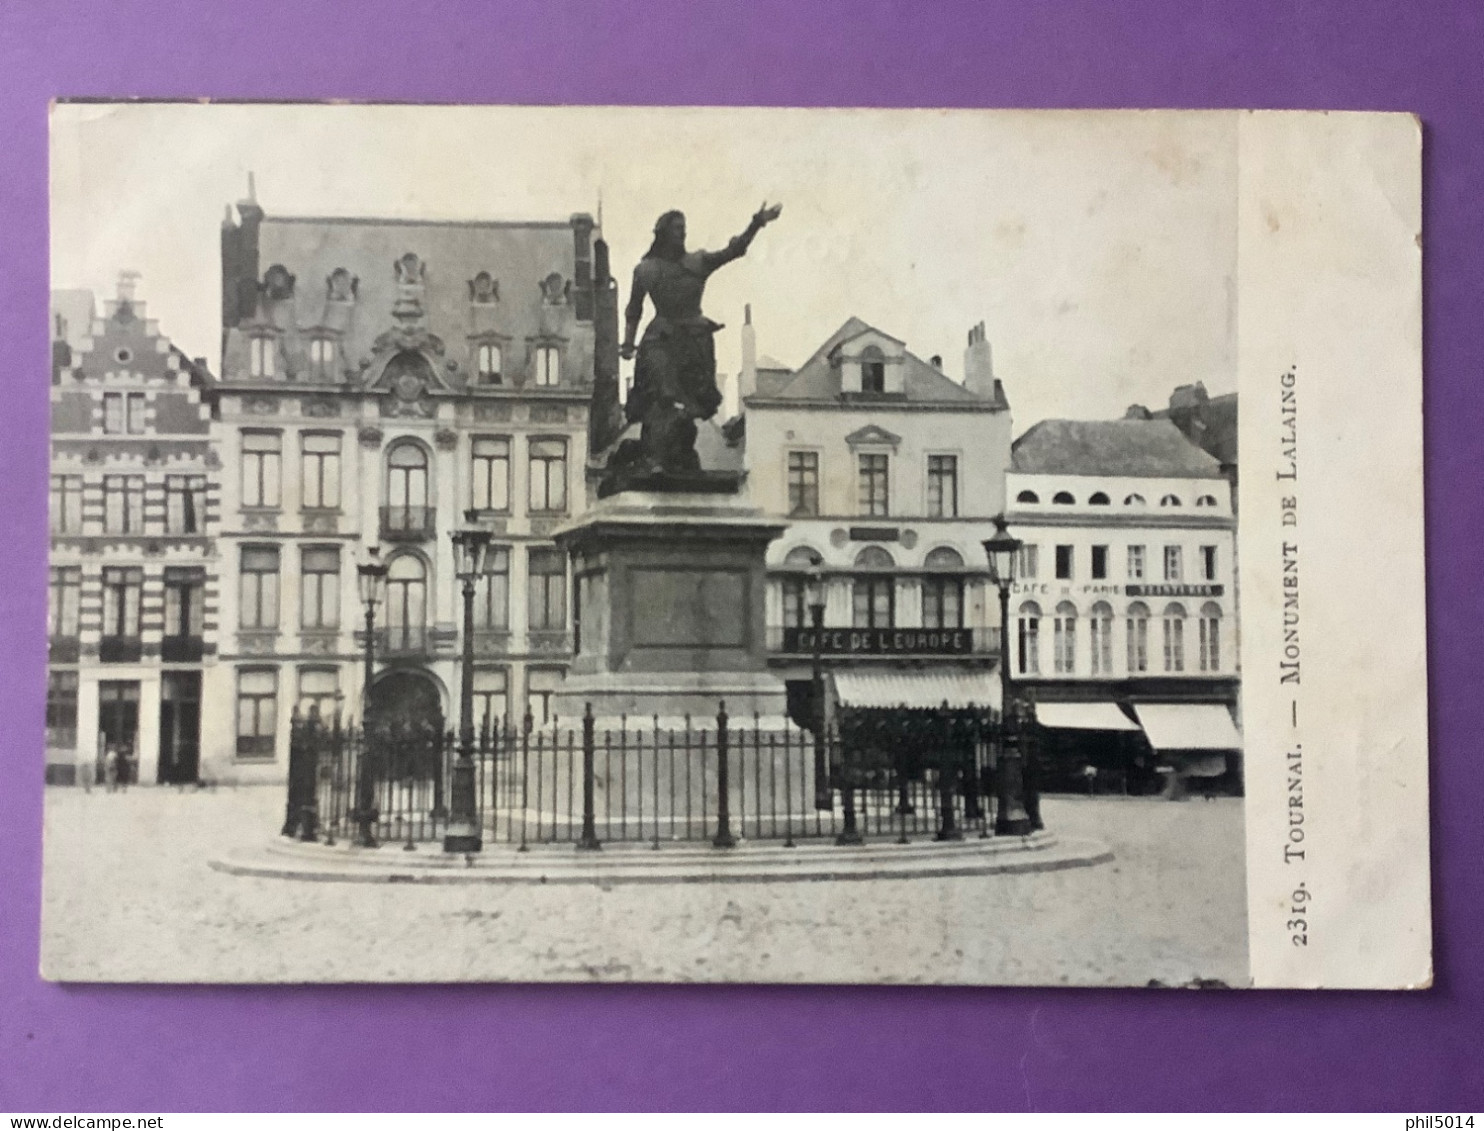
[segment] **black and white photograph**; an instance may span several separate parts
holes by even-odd
[[[1249,857],[1280,873],[1284,951],[1307,948],[1306,820],[1295,744],[1256,739],[1252,717],[1286,717],[1300,685],[1298,548],[1245,553],[1244,500],[1273,492],[1279,542],[1310,517],[1323,425],[1307,363],[1261,356],[1246,241],[1296,232],[1282,198],[1242,185],[1289,158],[1250,161],[1237,112],[812,111],[59,102],[52,110],[51,446],[43,975],[82,982],[383,982],[538,981],[904,983],[1239,988],[1254,985]],[[1342,151],[1417,176],[1416,153],[1398,138]],[[1426,903],[1425,694],[1420,683],[1397,696],[1420,719],[1422,784],[1421,899]],[[1397,221],[1401,292],[1416,269],[1413,229]],[[1304,620],[1303,657],[1345,645]],[[1275,424],[1238,443],[1253,397]],[[1402,616],[1393,639],[1421,642],[1420,555],[1414,626]],[[1421,403],[1403,365],[1395,380],[1407,412]]]

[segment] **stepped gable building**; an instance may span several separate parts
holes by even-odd
[[[246,779],[283,777],[293,708],[361,716],[363,610],[355,570],[375,546],[388,571],[384,602],[377,608],[376,675],[371,691],[380,709],[445,728],[456,720],[462,598],[449,537],[470,512],[494,537],[476,602],[476,716],[550,721],[549,702],[573,652],[569,565],[549,534],[586,507],[587,429],[595,383],[614,389],[617,379],[616,296],[592,219],[449,222],[333,217],[275,217],[248,199],[222,230],[223,324],[220,402],[223,498],[222,555],[231,584],[224,591],[222,657],[209,748],[219,776]]]
[[[1189,441],[1168,419],[1125,419],[1114,421],[1047,420],[1032,427],[1015,442],[1006,485],[1009,527],[1025,543],[1012,599],[1012,676],[1036,701],[1038,720],[1077,762],[1059,769],[1082,774],[1088,766],[1136,789],[1153,787],[1155,766],[1165,762],[1183,774],[1210,776],[1225,773],[1241,746],[1233,715],[1239,689],[1234,578],[1235,532],[1232,491],[1217,459]]]
[[[1004,470],[1009,461],[1011,418],[1003,387],[994,377],[982,323],[970,333],[962,385],[910,352],[902,341],[854,317],[846,321],[797,371],[758,362],[750,313],[743,328],[743,369],[739,385],[744,427],[728,426],[729,434],[743,433],[749,496],[764,512],[788,519],[788,530],[769,547],[767,608],[772,664],[790,686],[790,714],[805,722],[814,643],[808,601],[809,575],[816,560],[822,570],[825,608],[822,649],[843,707],[998,705],[998,681],[987,674],[998,659],[998,608],[982,545],[1004,503]]]
[[[217,648],[217,571],[215,549],[218,462],[212,449],[208,372],[172,346],[135,296],[136,276],[127,272],[100,315],[86,290],[54,293],[50,505],[49,658],[46,722],[46,772],[48,782],[101,781],[109,774],[144,782],[183,783],[198,780],[203,673],[211,669]]]

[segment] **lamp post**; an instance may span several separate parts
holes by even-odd
[[[814,720],[814,758],[815,806],[817,810],[830,810],[833,804],[828,771],[824,733],[827,717],[825,705],[822,660],[822,635],[825,599],[821,557],[814,555],[806,582],[806,600],[810,615],[813,634],[812,655],[812,700]]]
[[[1021,745],[1023,737],[1019,710],[1015,709],[1014,692],[1010,678],[1009,593],[1015,579],[1019,555],[1023,543],[1008,532],[1005,519],[1002,513],[994,518],[995,535],[983,543],[989,565],[991,579],[998,588],[1001,619],[1000,654],[999,658],[1002,697],[1000,755],[997,775],[998,809],[995,824],[995,834],[1026,836],[1033,830],[1033,823],[1024,806],[1024,777]]]
[[[370,544],[367,548],[365,560],[357,565],[357,579],[360,598],[365,607],[364,672],[363,676],[361,744],[356,789],[357,844],[364,847],[376,847],[375,826],[378,816],[375,804],[375,775],[372,763],[371,690],[374,673],[374,638],[376,605],[381,601],[388,568],[380,559],[378,547]]]
[[[473,715],[474,603],[476,582],[483,572],[491,532],[474,526],[478,516],[475,510],[465,512],[466,526],[451,533],[456,560],[456,575],[462,583],[463,623],[459,750],[452,777],[450,815],[444,839],[444,852],[469,853],[481,851],[482,842],[476,803],[475,770],[473,759],[474,733]]]

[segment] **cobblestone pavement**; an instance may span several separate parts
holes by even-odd
[[[426,886],[317,883],[223,875],[208,868],[208,859],[272,836],[281,817],[282,791],[263,787],[194,792],[141,788],[115,794],[52,787],[47,792],[42,971],[51,979],[97,981],[376,981],[539,980],[901,982],[1103,985],[1184,984],[1199,978],[1244,985],[1247,971],[1242,810],[1240,801],[1045,798],[1042,815],[1053,832],[1102,840],[1115,851],[1113,863],[1058,872],[937,879],[632,886]]]

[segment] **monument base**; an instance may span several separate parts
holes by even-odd
[[[590,703],[594,716],[609,727],[625,716],[635,725],[683,725],[688,714],[694,726],[712,728],[721,702],[733,720],[782,720],[787,700],[783,680],[768,670],[764,605],[767,545],[785,529],[734,494],[703,489],[692,491],[624,491],[604,499],[554,538],[572,554],[576,592],[578,652],[554,700],[558,715],[576,722]]]

